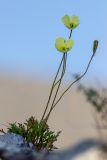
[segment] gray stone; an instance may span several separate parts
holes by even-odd
[[[34,149],[34,145],[31,143],[27,143],[22,136],[12,133],[7,133],[3,135],[0,135],[0,158],[3,160],[40,160],[44,157],[47,152],[45,151],[46,152],[42,151],[44,152],[41,151],[41,154],[36,152]]]
[[[0,135],[0,142],[3,142],[7,144],[8,146],[8,144],[11,145],[16,145],[21,147],[26,146],[27,148],[27,144],[23,137],[19,135],[17,135],[13,133],[5,133],[7,134]]]
[[[102,143],[101,145],[101,143],[94,140],[86,140],[78,144],[73,147],[69,148],[65,150],[59,151],[59,150],[52,152],[47,152],[47,150],[44,150],[38,153],[32,148],[32,144],[30,144],[28,145],[25,140],[21,136],[14,134],[7,134],[9,133],[0,136],[0,160],[73,160],[77,157],[81,155],[83,155],[87,152],[93,148],[96,150],[101,150]],[[84,159],[79,158],[82,160]]]

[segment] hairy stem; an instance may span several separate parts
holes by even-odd
[[[51,109],[52,111],[53,106],[55,101],[60,87],[62,80],[63,77],[65,72],[66,66],[67,57],[67,53],[64,53],[61,61],[57,72],[53,82],[49,96],[46,107],[45,108],[44,112],[42,116],[41,121],[43,120],[47,111],[51,98],[53,91],[57,84],[58,84],[58,85],[55,95],[54,99],[52,103],[50,111]],[[63,62],[63,66],[62,73],[60,78],[56,83],[57,78],[61,68],[62,64]],[[70,32],[69,38],[70,40],[72,33],[72,29]]]
[[[69,39],[71,39],[72,31],[72,29],[70,32]]]
[[[67,54],[68,53],[64,53],[64,60],[62,72],[59,82],[55,95],[53,100],[52,103],[50,110],[45,119],[46,123],[53,109],[53,106],[55,101],[60,88],[63,77],[65,73],[66,68]]]
[[[53,107],[54,108],[58,103],[64,95],[71,87],[72,86],[78,81],[84,77],[87,72],[89,68],[91,63],[94,56],[93,53],[86,68],[85,72],[74,81],[70,84],[66,90],[64,91],[60,97],[56,102]]]
[[[58,84],[61,78],[61,76],[58,81],[54,84],[54,87]],[[65,56],[67,62],[67,53]],[[62,76],[64,76],[64,71],[63,74]]]
[[[55,77],[51,88],[48,100],[44,111],[42,116],[41,121],[43,120],[49,105],[50,100],[53,92],[53,90],[55,86],[54,84],[55,84],[57,77],[59,73],[64,59],[64,54],[61,60],[60,64]]]

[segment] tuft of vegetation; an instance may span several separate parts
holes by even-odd
[[[89,102],[92,106],[93,107],[95,112],[94,113],[94,119],[96,124],[96,128],[98,131],[100,138],[106,145],[107,146],[106,140],[107,138],[107,90],[106,88],[101,86],[100,89],[96,89],[95,87],[87,87],[83,85],[79,84],[78,87],[79,91],[82,91],[86,98],[87,102]]]
[[[98,113],[102,113],[104,117],[105,113],[107,114],[107,92],[106,94],[105,90],[101,89],[100,90],[96,89],[93,87],[86,88],[84,85],[79,85],[78,87],[79,91],[82,91],[86,97],[87,101],[93,106]]]
[[[52,131],[50,131],[50,129],[46,122],[44,121],[40,121],[40,122],[33,117],[30,117],[30,118],[26,120],[26,122],[22,124],[23,123],[10,123],[8,128],[7,131],[9,133],[14,133],[20,135],[25,139],[27,143],[32,143],[34,146],[36,151],[39,151],[45,148],[46,149],[49,151],[50,151],[52,150],[57,148],[54,146],[54,142],[57,141],[57,138],[61,132],[62,131],[57,132],[56,134]],[[0,131],[4,133],[4,131],[2,130]]]

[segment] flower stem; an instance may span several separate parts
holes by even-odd
[[[61,78],[61,76],[58,81],[54,84],[54,87],[58,84]],[[66,62],[67,60],[67,53],[65,59],[66,57]],[[63,73],[64,75],[64,72]]]
[[[70,32],[69,38],[70,40],[72,33],[72,29]]]
[[[46,107],[45,108],[43,115],[41,119],[41,121],[44,119],[47,121],[50,115],[50,114],[52,111],[53,110],[55,101],[60,87],[63,77],[65,73],[66,67],[67,57],[67,53],[64,53],[61,61],[56,75],[53,82],[51,90],[49,96]],[[53,91],[57,84],[58,84],[58,86],[53,100],[52,103],[51,107],[48,114],[47,114],[46,118],[44,118],[48,108],[51,98]],[[61,77],[60,76],[59,80],[56,81],[57,78],[62,65],[63,62],[63,67]],[[72,34],[72,30],[71,30],[69,35],[69,39],[70,39]]]
[[[58,92],[60,88],[63,77],[65,73],[66,68],[67,54],[68,53],[64,53],[64,58],[63,67],[60,79],[59,78],[59,82],[55,95],[51,105],[51,107],[48,114],[47,115],[45,119],[46,123],[53,109],[54,102],[55,102]]]
[[[71,87],[72,86],[78,81],[84,77],[87,72],[89,68],[91,63],[94,56],[94,55],[93,53],[86,68],[85,72],[74,81],[69,85],[67,89],[63,92],[59,99],[57,100],[52,109],[55,108],[55,107],[64,95]]]
[[[62,58],[57,72],[52,85],[49,96],[45,109],[42,116],[41,121],[43,120],[49,105],[49,101],[50,102],[53,91],[54,87],[55,87],[55,83],[59,73],[64,59],[64,54]]]

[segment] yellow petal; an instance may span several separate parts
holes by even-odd
[[[66,41],[66,48],[68,51],[73,47],[74,43],[74,41],[70,39],[71,40]]]
[[[62,49],[65,45],[64,41],[66,41],[62,38],[57,38],[55,42],[55,46],[58,51],[62,52]]]
[[[79,19],[77,16],[72,16],[72,22],[74,26],[73,28],[75,28],[80,24]]]
[[[62,17],[62,21],[66,27],[70,29],[70,17],[67,15],[66,15]]]

